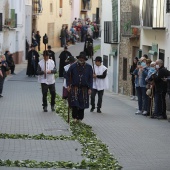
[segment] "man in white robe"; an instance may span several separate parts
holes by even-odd
[[[91,95],[91,105],[92,107],[90,111],[93,112],[95,108],[95,98],[96,94],[98,94],[97,111],[99,113],[101,113],[102,100],[104,92],[104,89],[108,89],[108,83],[107,70],[107,66],[106,68],[103,64],[102,66],[102,58],[99,56],[97,56],[94,61],[95,61],[94,69],[93,80],[93,87]]]
[[[54,61],[51,59],[49,59],[49,56],[48,51],[44,51],[43,53],[43,57],[44,57],[38,64],[37,75],[38,73],[38,82],[41,83],[42,95],[43,95],[42,99],[43,103],[43,108],[44,112],[45,112],[49,111],[47,109],[48,104],[47,103],[47,97],[48,89],[49,89],[51,96],[51,110],[54,111],[55,111],[55,107],[54,109],[55,103],[56,92],[55,87],[55,77],[56,69]]]

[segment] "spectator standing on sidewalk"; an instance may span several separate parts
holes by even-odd
[[[133,73],[134,71],[137,67],[138,58],[136,56],[133,61],[133,63],[130,68],[131,79],[132,85],[132,95],[131,100],[135,100],[135,98],[137,98],[136,94],[135,81],[135,75]]]
[[[69,100],[70,106],[72,109],[72,116],[75,122],[80,120],[81,121],[84,117],[84,109],[89,108],[89,96],[91,93],[93,82],[93,73],[92,66],[87,63],[86,62],[87,59],[85,54],[83,53],[85,52],[80,52],[79,56],[77,56],[78,61],[70,66],[69,70],[68,70],[66,78],[66,82],[67,88],[70,94],[70,98]]]
[[[66,45],[64,48],[64,52],[63,50],[59,56],[60,61],[59,62],[59,77],[63,77],[64,70],[64,66],[68,64],[67,62],[66,64],[66,58],[67,60],[68,56],[72,56],[72,55],[68,50],[67,52],[68,48]]]
[[[65,26],[63,25],[60,33],[61,45],[61,47],[64,47],[66,44],[66,33]]]
[[[38,30],[35,36],[36,40],[36,41],[38,45],[38,51],[40,51],[40,45],[41,39],[40,32]]]
[[[2,55],[0,58],[0,98],[4,96],[2,95],[4,83],[6,76],[6,71],[8,71],[9,70],[8,65],[6,61],[6,59],[5,55]]]
[[[147,107],[148,109],[147,104],[148,104],[146,92],[146,84],[147,84],[145,80],[146,76],[147,76],[147,72],[145,71],[146,63],[146,59],[145,57],[141,57],[140,62],[139,61],[136,69],[135,69],[133,73],[135,76],[135,86],[137,91],[138,101],[138,111],[134,114],[145,114],[143,115],[147,114]]]
[[[92,107],[90,111],[93,112],[95,108],[95,97],[97,93],[98,95],[97,112],[100,113],[101,113],[102,100],[105,88],[106,89],[108,89],[108,82],[107,71],[107,67],[106,67],[100,63],[102,63],[102,58],[99,56],[98,55],[95,59],[94,71],[93,78],[93,87],[91,95],[91,105]]]
[[[168,70],[164,67],[164,63],[161,59],[157,59],[159,60],[156,60],[156,64],[157,74],[155,74],[152,76],[155,84],[155,95],[154,99],[155,103],[154,113],[152,118],[154,118],[167,119],[166,110],[166,100],[165,100],[167,89],[167,82],[163,80],[166,79],[167,79],[168,75],[169,77],[169,73]]]
[[[55,111],[55,99],[56,95],[55,84],[55,78],[54,74],[56,73],[56,69],[55,64],[53,60],[49,59],[49,55],[47,51],[44,51],[43,53],[43,57],[44,57],[38,64],[37,75],[38,73],[38,82],[41,83],[41,86],[43,98],[43,104],[42,104],[44,112],[45,112],[49,111],[47,109],[48,104],[47,103],[47,97],[48,89],[49,89],[51,96],[51,110],[54,111]]]

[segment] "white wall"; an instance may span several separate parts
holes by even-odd
[[[72,14],[71,19],[73,22],[76,17],[78,19],[80,16],[80,0],[73,0],[72,5]]]

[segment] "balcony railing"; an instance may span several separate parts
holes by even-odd
[[[42,13],[42,0],[33,0],[32,3],[33,1],[32,6],[33,15],[38,15],[36,14]]]

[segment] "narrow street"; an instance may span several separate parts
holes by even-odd
[[[108,145],[109,150],[123,167],[123,170],[170,170],[170,151],[169,147],[170,143],[170,123],[166,120],[157,120],[147,117],[139,115],[135,115],[137,105],[137,101],[131,101],[129,96],[119,95],[105,91],[103,99],[102,113],[93,112],[91,113],[89,108],[85,112],[85,117],[83,122],[91,126],[92,126],[94,132],[102,142]],[[36,78],[28,78],[25,73],[26,71],[26,63],[16,66],[16,71],[17,75],[9,76],[5,82],[4,87],[4,97],[0,99],[0,133],[15,134],[24,134],[37,135],[42,133],[46,135],[71,135],[68,125],[57,114],[50,111],[46,113],[42,112],[41,90]],[[54,141],[46,140],[38,140],[28,139],[24,140],[20,139],[0,139],[0,159],[5,160],[27,160],[27,159],[39,161],[67,161],[80,162],[83,158],[81,155],[81,145],[76,141],[64,141],[58,140]],[[73,46],[69,46],[68,50],[72,53],[73,56],[77,56],[83,49],[84,43],[79,43]],[[63,80],[62,78],[57,78],[56,83],[56,90],[61,96]],[[0,170],[29,170],[28,168],[0,167]],[[56,54],[57,68],[58,68],[59,59],[58,57],[61,51],[55,50]],[[94,46],[101,43],[99,40],[94,41]],[[100,50],[94,54],[94,57],[100,55]],[[31,170],[42,170],[39,168],[32,168]],[[87,61],[91,64],[91,60]]]

